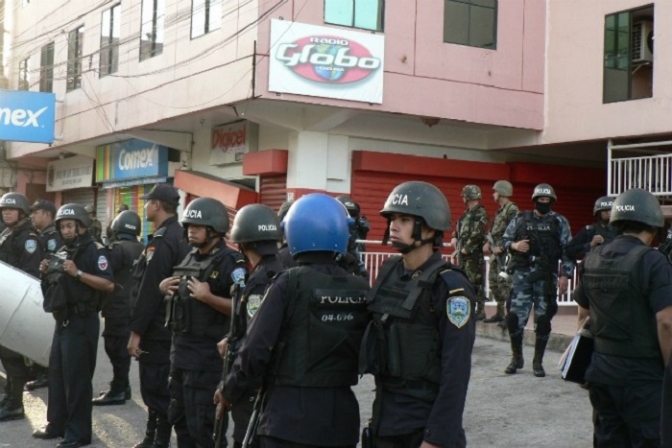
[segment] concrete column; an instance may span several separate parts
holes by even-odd
[[[302,190],[314,190],[332,193],[349,193],[351,176],[351,152],[348,147],[348,136],[334,135],[318,132],[303,131],[290,133],[288,146],[289,152],[287,178],[287,189]]]

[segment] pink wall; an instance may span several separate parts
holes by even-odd
[[[546,5],[542,0],[507,0],[499,1],[497,51],[443,43],[443,0],[386,1],[385,22],[385,57],[384,98],[382,105],[378,105],[285,94],[278,98],[282,100],[427,116],[528,129],[541,130],[544,123],[544,82]],[[323,26],[323,0],[292,0],[272,13],[270,17]],[[269,98],[276,98],[276,94],[268,91],[268,57],[260,59],[256,78],[258,93]],[[270,37],[270,20],[265,20],[259,28],[258,53],[268,56]],[[268,6],[260,6],[259,14],[263,14]]]

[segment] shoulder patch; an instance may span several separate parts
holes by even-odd
[[[249,318],[253,317],[259,308],[262,302],[263,296],[259,294],[252,294],[247,299],[247,311]]]
[[[154,247],[147,247],[145,250],[145,255],[147,265],[150,262],[153,257],[155,249]]]
[[[100,255],[97,262],[99,270],[103,271],[107,269],[109,264],[107,259],[104,255]]]
[[[29,239],[25,241],[25,246],[24,244],[25,249],[28,253],[32,254],[36,251],[37,247],[37,241],[36,241],[32,239]]]
[[[455,297],[450,297],[446,302],[447,312],[447,316],[450,322],[458,328],[462,328],[469,320],[471,313],[471,302],[467,297],[461,296],[457,296]]]
[[[244,287],[245,283],[246,269],[245,269],[241,267],[234,269],[231,274],[231,278],[233,282],[238,284],[242,287]]]
[[[49,239],[47,243],[47,248],[50,252],[54,252],[56,249],[57,241],[54,239]]]

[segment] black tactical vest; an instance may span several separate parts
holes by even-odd
[[[590,242],[595,235],[599,235],[603,237],[604,241],[601,245],[606,245],[614,240],[618,234],[618,228],[609,225],[607,226],[603,226],[598,223],[589,226],[589,240]]]
[[[55,228],[54,224],[50,224],[50,225],[44,228],[40,233],[40,237],[42,245],[43,250],[45,255],[54,253],[63,245],[62,240],[59,233]]]
[[[455,270],[453,266],[440,259],[409,281],[401,281],[398,266],[403,259],[399,256],[394,256],[385,261],[381,268],[376,285],[369,295],[370,304],[369,309],[373,314],[373,320],[367,329],[362,356],[367,356],[360,361],[360,373],[372,373],[382,380],[383,387],[391,391],[427,401],[434,401],[439,389],[441,370],[441,344],[437,316],[431,296],[431,289],[438,274],[448,269]]]
[[[633,358],[657,358],[661,356],[657,335],[657,327],[655,315],[649,306],[643,293],[638,276],[640,260],[645,253],[652,249],[646,246],[637,246],[624,255],[616,257],[605,257],[603,254],[605,246],[600,246],[593,249],[584,260],[584,273],[582,279],[582,284],[590,301],[590,313],[594,328],[596,352],[609,355]]]
[[[21,257],[25,249],[24,247],[26,239],[33,238],[39,242],[39,236],[37,232],[32,226],[29,220],[25,220],[13,229],[7,228],[0,234],[0,260],[12,266],[21,269],[20,263]]]
[[[339,387],[357,384],[358,360],[362,336],[369,320],[366,298],[369,289],[367,280],[354,276],[336,276],[320,273],[308,267],[297,267],[289,270],[287,296],[291,299],[279,341],[276,347],[271,365],[269,384],[303,387]]]
[[[559,231],[558,214],[547,214],[542,217],[535,217],[533,211],[524,211],[522,219],[516,230],[514,241],[529,240],[530,250],[526,253],[515,252],[514,257],[515,257],[517,266],[526,266],[530,264],[530,257],[541,258],[543,257],[553,271],[557,268],[557,264],[562,254],[562,249],[560,241]]]
[[[150,241],[135,263],[135,267],[132,275],[132,279],[130,287],[130,304],[132,309],[134,309],[136,305],[141,284],[149,262],[147,258],[148,252],[148,248],[150,247],[151,241]],[[152,236],[152,241],[156,238],[163,238],[163,237],[168,227],[160,227]]]
[[[179,265],[175,267],[173,275],[181,277],[177,294],[168,303],[167,317],[171,322],[171,328],[175,334],[188,334],[200,337],[209,337],[218,342],[225,335],[229,328],[229,319],[217,310],[191,296],[187,283],[191,276],[202,282],[207,282],[213,272],[224,256],[230,256],[227,251],[215,248],[200,260],[196,259],[198,249],[192,250]]]
[[[114,242],[109,246],[108,250],[110,254],[117,248],[122,252],[122,266],[113,266],[115,283],[115,289],[113,293],[106,296],[102,307],[102,313],[103,317],[125,317],[130,316],[130,300],[132,283],[134,278],[134,273],[135,265],[143,250],[144,246],[140,242],[131,240],[119,240]]]

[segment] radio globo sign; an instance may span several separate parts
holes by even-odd
[[[295,73],[307,79],[318,82],[332,84],[343,84],[356,82],[365,79],[381,67],[381,59],[374,57],[368,49],[355,41],[331,36],[312,36],[299,39],[292,43],[283,43],[278,45],[275,57]]]

